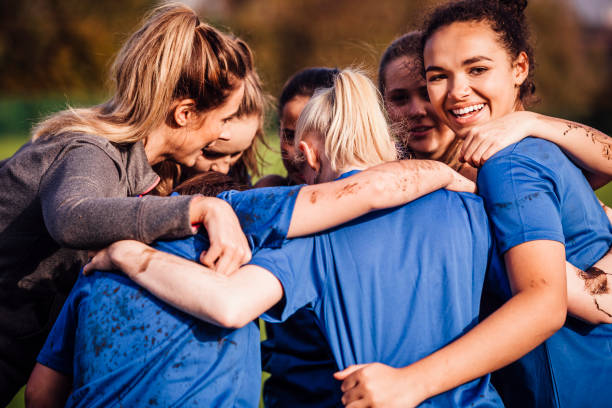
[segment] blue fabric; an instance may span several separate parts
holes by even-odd
[[[340,369],[359,363],[381,362],[395,367],[406,366],[430,354],[465,333],[477,323],[480,299],[485,273],[493,248],[488,222],[480,197],[473,195],[440,190],[399,208],[372,213],[330,231],[310,237],[286,241],[281,249],[273,250],[263,249],[254,256],[252,262],[272,272],[282,282],[285,300],[262,316],[265,320],[277,322],[287,319],[292,313],[308,304],[312,308]],[[501,401],[489,381],[488,375],[425,401],[422,405],[443,407],[502,406]]]
[[[554,144],[538,139],[528,138],[499,152],[485,163],[478,175],[478,187],[494,225],[500,253],[524,242],[535,240],[555,240],[565,244],[567,261],[584,270],[591,266],[607,252],[612,242],[612,227],[591,188],[579,169]],[[571,407],[587,406],[596,407],[610,406],[612,391],[608,381],[612,376],[612,325],[590,326],[568,316],[565,326],[542,345],[501,374],[500,390],[512,399],[504,399],[510,406],[550,406]],[[491,271],[493,289],[504,301],[511,296],[505,269],[501,267]],[[523,401],[518,389],[524,389],[529,398]]]
[[[310,307],[304,307],[296,312],[285,321],[281,323],[266,322],[266,329],[267,338],[261,345],[263,370],[271,374],[264,384],[263,393],[264,403],[267,408],[275,408],[292,407],[296,408],[319,407],[342,407],[341,398],[340,382],[334,379],[333,375],[338,369],[328,344],[316,321],[316,316]],[[341,175],[339,179],[347,177],[358,171],[352,171]]]
[[[92,276],[80,276],[61,312],[38,358],[38,362],[73,377],[73,391],[67,405],[79,407],[146,406],[254,407],[258,404],[261,376],[259,330],[256,324],[252,323],[238,330],[224,329],[205,323],[183,313],[160,301],[122,275],[110,273],[95,272]],[[263,189],[244,192],[227,192],[218,196],[229,202],[235,210],[250,241],[259,245],[277,246],[286,235],[299,186],[288,188]],[[202,250],[208,248],[208,239],[199,234],[188,239],[156,243],[155,248],[197,261]]]

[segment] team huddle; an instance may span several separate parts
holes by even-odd
[[[247,43],[213,28],[182,3],[158,6],[120,49],[112,69],[113,97],[99,106],[61,111],[37,125],[29,142],[0,165],[0,263],[4,269],[0,285],[0,403],[5,405],[26,382],[26,404],[31,407],[80,406],[85,407],[140,406],[256,407],[260,400],[262,369],[271,374],[262,391],[265,407],[556,407],[609,406],[612,399],[612,298],[607,281],[612,272],[612,230],[607,209],[592,192],[612,179],[609,136],[587,126],[527,111],[535,100],[534,57],[524,13],[528,1],[463,0],[441,5],[425,16],[423,28],[393,40],[380,59],[377,86],[358,69],[305,68],[288,79],[278,100],[281,156],[288,176],[268,175],[251,184],[251,176],[258,176],[258,143],[262,143],[266,98]],[[265,322],[267,340],[261,343],[259,317]]]

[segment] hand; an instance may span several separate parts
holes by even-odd
[[[94,253],[89,262],[83,267],[83,275],[89,275],[97,270],[122,270],[122,264],[127,263],[136,263],[143,257],[139,256],[145,252],[154,250],[139,241],[126,240],[118,241],[105,248]]]
[[[450,183],[446,187],[446,189],[451,191],[462,192],[477,193],[477,187],[474,181],[471,180],[457,172],[451,169],[452,179]]]
[[[348,408],[375,407],[412,407],[417,405],[424,399],[416,395],[417,388],[403,376],[402,370],[378,363],[354,365],[334,374],[334,378],[343,382],[341,388],[343,392],[342,403]]]
[[[213,197],[196,197],[192,202],[190,213],[192,223],[203,223],[207,231],[210,242],[210,247],[200,255],[200,263],[224,275],[229,275],[251,259],[251,252],[246,238],[240,226],[238,219],[230,205],[224,201]]]
[[[517,111],[509,114],[481,125],[477,125],[456,135],[464,140],[459,156],[459,159],[475,167],[481,167],[488,159],[501,150],[508,146],[521,140],[530,135],[534,123],[537,119],[532,112],[524,111]]]

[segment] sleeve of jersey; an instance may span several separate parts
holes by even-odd
[[[57,319],[50,332],[44,345],[37,358],[37,362],[43,365],[68,376],[73,376],[74,347],[78,314],[78,300],[82,291],[80,288],[84,278],[80,276],[64,305]]]
[[[317,267],[317,258],[313,250],[315,240],[311,237],[287,240],[281,249],[263,249],[255,254],[250,263],[266,269],[279,280],[283,288],[283,299],[275,306],[261,316],[265,321],[277,323],[284,321],[299,309],[316,301],[321,290],[323,280],[319,272],[322,269]]]
[[[558,188],[558,181],[554,171],[525,156],[517,154],[510,154],[497,158],[492,158],[479,170],[478,181],[479,194],[483,197],[487,211],[493,223],[496,237],[501,254],[522,243],[537,240],[551,240],[565,243],[562,226],[559,198],[557,194]]]
[[[286,238],[298,193],[302,186],[293,186],[291,187],[274,187],[254,189],[246,191],[229,191],[221,193],[218,197],[226,201],[231,205],[239,219],[245,235],[252,237],[255,248],[279,248]]]

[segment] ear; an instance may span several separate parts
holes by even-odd
[[[513,63],[513,72],[515,84],[517,87],[521,86],[528,76],[529,72],[529,58],[525,52],[521,51]]]
[[[298,148],[304,156],[307,163],[315,172],[319,171],[321,165],[316,147],[307,143],[303,140],[298,143]]]
[[[175,123],[179,126],[184,127],[192,123],[196,119],[195,102],[193,99],[188,98],[186,99],[179,100],[177,104],[174,109],[173,116]]]

